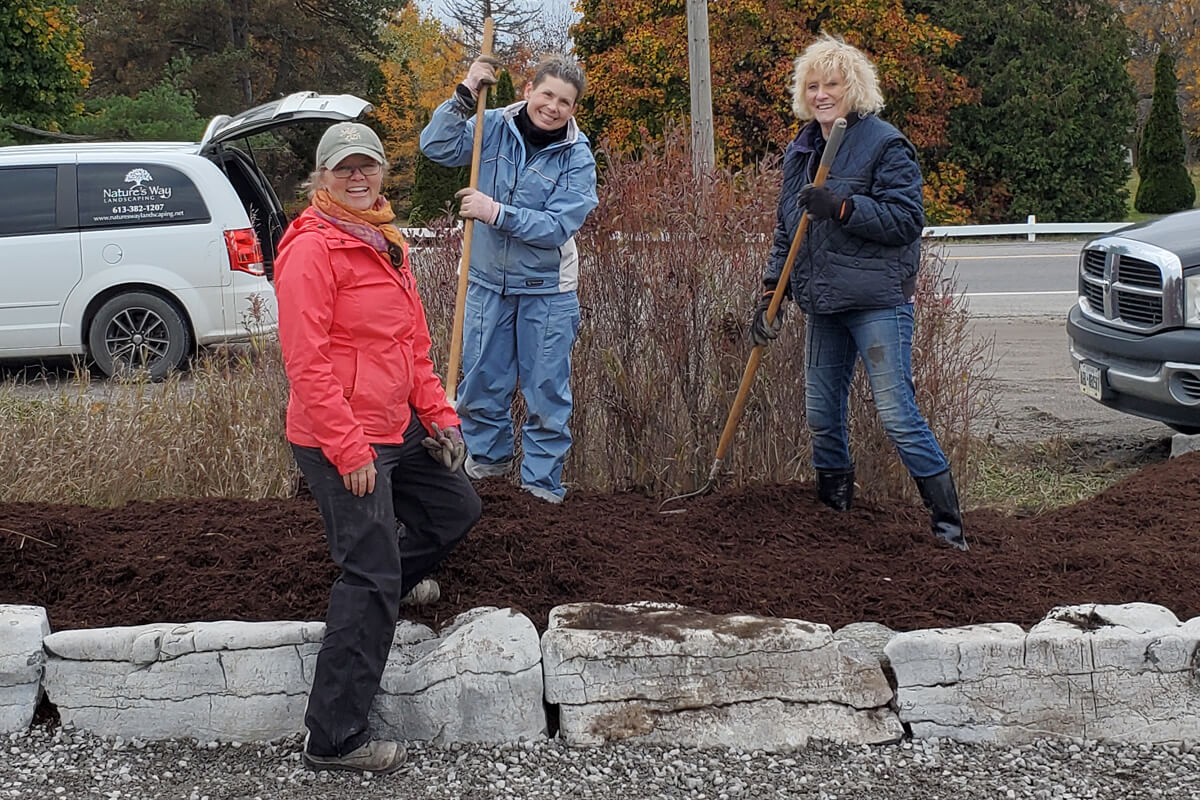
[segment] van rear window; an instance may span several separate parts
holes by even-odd
[[[56,199],[57,167],[45,167],[0,169],[0,236],[49,232],[57,230]]]
[[[79,220],[81,228],[208,222],[210,215],[201,195],[191,180],[179,170],[159,164],[80,164],[77,169],[79,197]]]

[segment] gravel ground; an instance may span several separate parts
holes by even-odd
[[[103,798],[107,800],[178,798],[185,800],[287,800],[388,798],[486,800],[513,798],[610,798],[628,800],[660,798],[797,798],[861,800],[1012,798],[1125,800],[1129,798],[1200,798],[1200,759],[1187,748],[1107,745],[1086,742],[1046,741],[1019,747],[968,746],[944,740],[906,741],[890,746],[850,746],[812,741],[807,749],[788,754],[621,746],[578,750],[547,740],[502,746],[469,745],[441,747],[411,742],[406,767],[391,776],[369,778],[359,773],[311,773],[299,762],[299,738],[270,744],[240,745],[179,741],[149,743],[100,738],[68,729],[35,725],[29,732],[0,738],[0,798]]]

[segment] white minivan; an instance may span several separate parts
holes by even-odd
[[[372,109],[370,103],[349,95],[294,94],[234,116],[213,118],[199,143],[81,143],[0,147],[0,359],[80,355],[90,358],[107,376],[126,369],[145,371],[156,379],[181,366],[201,346],[248,339],[252,332],[273,330],[276,306],[270,279],[276,246],[286,224],[283,208],[249,148],[235,146],[233,142],[295,121],[337,122],[356,118]]]

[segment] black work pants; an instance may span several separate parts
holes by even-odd
[[[427,433],[415,414],[401,445],[375,444],[377,480],[374,491],[358,498],[345,487],[342,477],[318,448],[291,446],[323,517],[331,556],[342,572],[331,589],[323,643],[319,652],[305,718],[309,734],[308,751],[315,755],[345,755],[369,741],[368,712],[379,686],[392,641],[401,598],[440,564],[480,518],[481,501],[462,470],[452,473],[432,459],[420,442]]]

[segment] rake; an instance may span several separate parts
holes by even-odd
[[[687,509],[667,507],[678,502],[709,494],[716,488],[723,465],[745,406],[748,395],[765,349],[765,345],[755,345],[746,366],[734,401],[718,444],[715,459],[711,467],[707,482],[697,490],[665,499],[659,507],[660,514],[679,513]],[[766,313],[766,320],[768,325],[773,323],[783,300],[794,263],[809,222],[808,214],[806,210],[801,217]],[[835,122],[826,144],[813,184],[818,187],[824,184],[842,140],[846,127],[846,120],[838,118]]]

